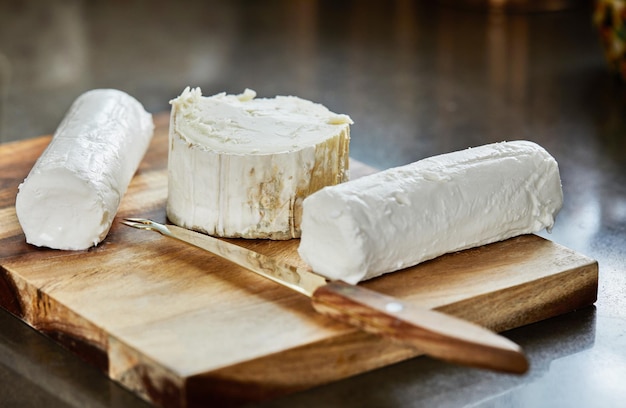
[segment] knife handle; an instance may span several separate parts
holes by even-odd
[[[339,281],[334,281],[317,289],[312,296],[312,302],[316,311],[375,334],[394,339],[413,346],[425,354],[435,358],[454,363],[474,367],[485,368],[498,371],[521,374],[528,370],[528,362],[518,345],[508,339],[480,326],[443,313],[411,305],[398,299],[369,290],[361,286],[352,285]]]

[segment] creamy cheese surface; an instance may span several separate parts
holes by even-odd
[[[354,283],[411,266],[447,253],[482,245],[529,233],[551,228],[562,205],[563,197],[557,162],[539,145],[526,141],[497,143],[432,157],[404,166],[391,169],[339,185],[325,188],[305,199],[303,206],[302,236],[298,251],[302,258],[317,272],[330,278]]]
[[[186,88],[180,96],[171,101],[172,107],[169,138],[167,215],[172,222],[180,226],[217,236],[230,237],[284,239],[299,237],[302,199],[325,186],[345,182],[349,176],[349,128],[352,121],[348,116],[334,113],[322,105],[293,96],[278,96],[274,98],[256,98],[255,91],[247,90],[239,95],[219,94],[205,97],[199,88]]]
[[[328,134],[336,134],[338,126],[353,124],[349,115],[336,114],[328,110],[325,106],[293,96],[277,96],[273,98],[256,98],[256,92],[247,88],[241,95],[231,95],[223,93],[203,98],[200,88],[186,88],[179,97],[170,102],[179,116],[174,123],[173,130],[180,137],[199,148],[221,153],[240,154],[273,154],[293,151],[312,146],[327,139]]]
[[[151,116],[137,100],[122,91],[111,89],[96,89],[83,94],[76,99],[56,131],[49,145],[39,158],[20,187],[16,199],[16,212],[28,243],[57,249],[82,250],[98,244],[105,238],[130,181],[146,151],[153,134],[154,126]]]

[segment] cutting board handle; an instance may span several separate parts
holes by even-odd
[[[418,307],[392,297],[369,290],[361,286],[352,285],[339,281],[334,281],[317,289],[312,298],[314,307],[318,312],[359,327],[366,331],[403,342],[411,345],[427,355],[452,363],[504,372],[522,374],[528,370],[528,362],[518,345],[506,338],[473,323],[436,311]]]

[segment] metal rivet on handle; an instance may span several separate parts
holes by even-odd
[[[395,302],[389,302],[391,303],[387,303],[385,306],[386,311],[392,313],[396,313],[402,311],[404,307],[401,303]]]

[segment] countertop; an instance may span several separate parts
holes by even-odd
[[[495,10],[462,2],[374,1],[212,1],[180,2],[162,1],[88,2],[68,0],[55,2],[0,1],[0,143],[53,133],[72,101],[85,90],[103,87],[119,88],[138,98],[151,113],[169,111],[169,102],[187,86],[200,86],[204,94],[237,93],[251,87],[262,97],[292,94],[324,104],[333,110],[353,117],[351,157],[381,169],[404,164],[432,155],[503,140],[528,139],[543,145],[559,162],[565,199],[554,229],[543,236],[599,261],[600,281],[597,303],[590,307],[504,333],[524,348],[532,366],[527,374],[519,376],[458,367],[421,357],[259,405],[265,407],[319,406],[390,407],[596,407],[619,406],[626,398],[626,207],[626,85],[608,71],[588,2],[567,2],[553,10]],[[147,404],[6,312],[0,309],[0,405],[11,407],[141,407]]]

